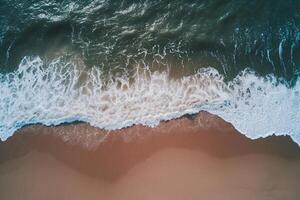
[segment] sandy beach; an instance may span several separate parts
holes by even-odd
[[[208,200],[227,199],[287,199],[296,200],[300,196],[298,185],[300,178],[300,158],[299,147],[288,137],[277,137],[273,136],[265,139],[251,140],[236,131],[232,126],[221,119],[207,113],[202,113],[192,116],[188,116],[175,120],[163,122],[156,128],[137,126],[113,132],[108,134],[102,130],[94,128],[86,124],[65,125],[56,127],[32,126],[23,129],[7,141],[0,144],[0,193],[1,199],[23,199],[27,200],[44,199],[108,199],[204,199]],[[86,148],[81,143],[67,139],[68,134],[75,134],[81,132],[88,132],[102,140],[100,144],[86,143]],[[60,133],[64,130],[65,135],[56,136],[52,133]],[[96,140],[90,135],[91,141]]]

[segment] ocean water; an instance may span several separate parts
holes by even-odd
[[[25,1],[3,0],[0,6],[0,137],[4,141],[22,127],[31,124],[57,125],[68,122],[81,121],[87,122],[93,126],[109,130],[119,129],[137,124],[156,126],[160,121],[173,119],[184,115],[207,111],[223,118],[248,137],[252,139],[272,135],[289,135],[300,145],[300,83],[299,79],[300,49],[300,2],[295,0],[257,1],[244,0],[178,1],[159,0],[149,1],[103,0],[67,1]]]

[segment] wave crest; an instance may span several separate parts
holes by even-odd
[[[12,135],[18,129],[26,125],[39,123],[50,126],[68,122],[81,121],[87,122],[93,126],[109,130],[119,129],[137,124],[156,126],[161,120],[168,120],[180,117],[186,114],[192,114],[202,111],[208,111],[221,117],[232,124],[240,131],[252,139],[273,134],[288,134],[300,145],[300,127],[298,123],[300,119],[300,85],[299,80],[292,89],[272,75],[264,77],[257,76],[254,71],[247,69],[230,82],[225,82],[224,77],[212,68],[202,68],[195,74],[174,79],[170,76],[168,71],[160,72],[152,72],[146,69],[138,67],[133,77],[123,76],[111,78],[107,81],[103,79],[101,70],[95,67],[89,69],[77,63],[64,61],[60,58],[46,65],[39,57],[25,57],[15,72],[0,75],[0,133],[0,139],[5,140]]]

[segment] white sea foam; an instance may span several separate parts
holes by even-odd
[[[281,135],[289,135],[300,145],[300,85],[299,81],[293,88],[287,88],[286,84],[278,82],[273,76],[259,77],[253,71],[245,70],[231,82],[225,83],[222,76],[213,68],[202,69],[193,75],[175,79],[170,78],[168,72],[150,72],[146,70],[137,70],[133,82],[126,77],[113,78],[105,84],[102,78],[100,69],[96,68],[88,69],[82,66],[57,60],[46,66],[40,58],[25,57],[15,72],[0,75],[0,136],[2,140],[6,140],[18,129],[28,124],[41,123],[47,125],[57,125],[63,123],[77,121],[85,121],[96,127],[112,130],[130,126],[136,124],[155,126],[161,121],[177,118],[183,115],[206,111],[216,114],[232,124],[240,131],[251,138],[265,137],[272,134]]]

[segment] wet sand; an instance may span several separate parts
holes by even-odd
[[[180,119],[163,122],[156,128],[137,126],[109,133],[82,123],[55,127],[33,126],[24,128],[6,142],[0,143],[0,199],[98,199],[209,199],[273,199],[299,199],[300,165],[300,151],[298,146],[288,137],[283,136],[279,137],[274,136],[263,139],[251,140],[236,131],[232,126],[221,119],[207,113],[201,113],[193,116],[186,116]]]

